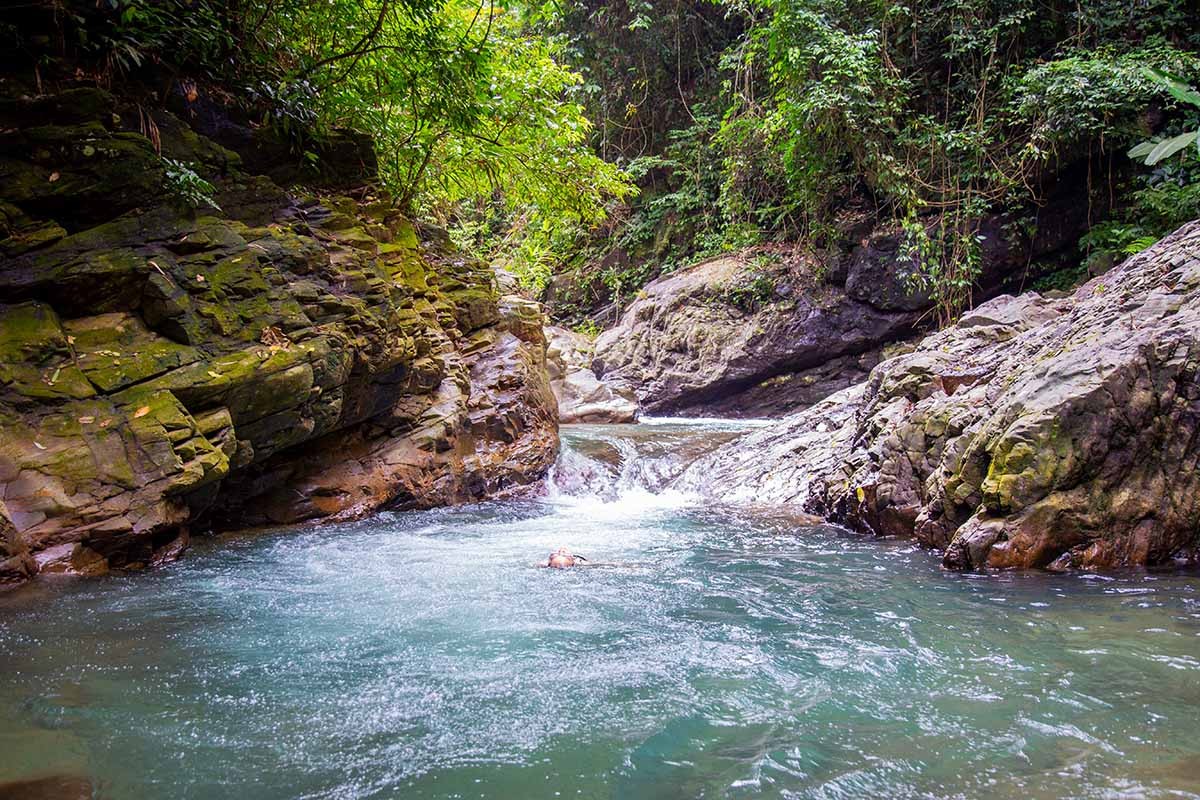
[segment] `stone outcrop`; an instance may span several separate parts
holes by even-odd
[[[824,253],[802,256],[772,246],[702,262],[649,283],[597,343],[596,372],[602,381],[632,385],[645,412],[776,418],[807,407],[831,393],[863,380],[872,367],[933,321],[933,301],[912,279],[918,265],[903,243],[903,233],[895,223],[881,222],[872,214],[849,215]],[[1090,185],[1082,178],[1062,186],[1044,186],[1045,204],[1023,221],[999,215],[984,216],[975,225],[980,249],[976,299],[1022,289],[1041,274],[1077,262],[1074,246],[1089,224],[1087,209],[1104,207],[1102,198],[1091,203],[1079,196],[1079,187]],[[937,217],[928,218],[931,231],[937,227]]]
[[[190,530],[209,523],[243,525],[361,514],[378,507],[420,507],[480,498],[537,481],[557,453],[557,411],[548,383],[540,307],[515,297],[501,297],[489,267],[457,255],[440,232],[415,226],[384,201],[332,196],[294,199],[265,177],[245,174],[239,155],[205,139],[165,112],[156,112],[164,156],[190,163],[217,186],[212,202],[192,211],[179,201],[148,138],[127,128],[119,103],[102,91],[81,88],[70,95],[0,103],[0,343],[0,581],[14,582],[34,572],[85,572],[150,564],[181,552]]]
[[[735,254],[702,262],[650,283],[628,307],[617,326],[604,332],[596,342],[595,372],[606,383],[633,386],[643,410],[654,413],[723,414],[741,416],[780,415],[816,401],[830,392],[861,379],[878,360],[882,346],[908,335],[922,314],[911,310],[880,309],[849,296],[844,288],[823,283],[811,274],[778,264],[763,267]]]
[[[915,536],[922,544],[942,550],[947,568],[993,567],[1100,568],[1196,560],[1200,537],[1200,223],[1196,221],[1059,301],[1032,294],[999,297],[968,314],[955,326],[926,339],[912,352],[881,362],[866,381],[719,450],[692,466],[679,482],[736,502],[787,503],[880,535]]]
[[[637,420],[638,406],[634,392],[627,387],[603,382],[598,379],[591,367],[594,345],[586,336],[557,326],[549,326],[545,329],[548,340],[547,358],[552,389],[558,404],[560,421],[564,423],[630,423]]]

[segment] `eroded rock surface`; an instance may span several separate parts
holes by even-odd
[[[913,352],[880,363],[863,383],[725,447],[691,467],[680,482],[730,500],[792,504],[880,535],[914,536],[923,544],[944,550],[944,563],[951,568],[1003,567],[1100,568],[1196,560],[1200,532],[1200,225],[1197,221],[1059,301],[1031,294],[993,299],[962,319],[959,324],[924,340]]]
[[[649,412],[718,413],[746,416],[779,415],[816,401],[830,392],[861,379],[879,358],[879,348],[910,333],[921,313],[907,310],[882,310],[847,295],[844,289],[780,269],[764,270],[735,255],[702,262],[649,284],[624,313],[619,325],[603,333],[596,343],[595,371],[605,383],[632,385],[643,409]]]
[[[597,341],[595,370],[602,381],[631,385],[645,412],[746,417],[780,417],[812,405],[833,392],[864,380],[870,369],[935,321],[934,302],[914,278],[918,265],[898,225],[869,215],[850,215],[830,245],[819,254],[802,255],[780,247],[766,247],[705,261],[650,282],[624,310],[618,323]],[[1024,222],[994,214],[977,220],[975,232],[980,247],[975,299],[985,299],[1006,291],[1018,291],[1040,275],[1075,261],[1075,245],[1089,224],[1086,209],[1103,207],[1103,198],[1079,198],[1079,188],[1089,184],[1083,177],[1062,187],[1045,187],[1047,203]],[[938,219],[931,215],[926,222],[935,231]]]
[[[560,327],[548,326],[545,331],[549,342],[547,354],[551,386],[558,403],[560,419],[562,423],[631,423],[637,419],[638,405],[634,392],[627,387],[600,381],[591,367],[594,345],[586,336]]]
[[[185,209],[165,187],[160,159],[144,136],[122,128],[117,103],[103,92],[87,89],[79,97],[13,102],[0,106],[0,178],[8,190],[0,215],[0,525],[0,581],[15,582],[34,572],[94,572],[149,564],[179,554],[196,522],[212,519],[234,525],[354,515],[383,506],[418,507],[478,498],[538,480],[557,453],[557,411],[548,384],[540,307],[516,297],[501,297],[487,265],[458,257],[438,231],[417,228],[387,204],[334,197],[294,200],[265,178],[245,175],[238,155],[198,136],[173,117],[158,111],[165,149],[185,156],[217,184],[217,208]]]

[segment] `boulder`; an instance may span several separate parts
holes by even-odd
[[[749,416],[781,415],[815,401],[826,393],[858,381],[877,360],[880,347],[910,334],[921,315],[915,311],[880,309],[847,295],[845,289],[823,283],[808,263],[788,264],[733,254],[702,262],[650,283],[629,306],[617,326],[604,332],[596,342],[595,373],[604,383],[632,386],[644,411],[701,414],[721,413]]]
[[[551,386],[558,405],[560,421],[564,423],[630,423],[636,421],[638,410],[637,398],[629,388],[600,381],[591,367],[594,345],[586,336],[557,326],[546,326],[548,344],[547,356]]]
[[[659,278],[643,288],[596,344],[596,372],[601,381],[631,386],[645,412],[775,418],[806,408],[832,392],[861,381],[872,367],[934,319],[934,301],[913,278],[918,266],[899,224],[866,213],[848,215],[834,240],[818,255],[802,255],[775,244],[710,259]],[[1045,187],[1045,206],[1028,209],[1024,218],[989,213],[974,221],[972,231],[980,250],[974,298],[985,299],[1006,291],[1019,291],[1031,280],[1076,261],[1076,243],[1090,221],[1080,210],[1104,207],[1104,200],[1080,198],[1080,188],[1091,184],[1081,177],[1077,182]],[[932,213],[923,222],[934,235],[942,220]],[[570,312],[554,291],[560,314]]]
[[[912,352],[880,362],[867,381],[718,450],[691,467],[679,482],[721,498],[790,504],[880,535],[909,536],[942,551],[947,568],[1026,567],[1098,569],[1195,561],[1200,538],[1200,222],[1194,222],[1059,301],[1031,294],[999,297],[967,314],[958,324],[923,340]]]

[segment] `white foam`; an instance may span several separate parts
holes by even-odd
[[[678,425],[701,426],[717,426],[725,428],[749,428],[764,427],[778,421],[769,419],[755,418],[739,419],[735,418],[703,417],[643,416],[638,419],[638,424],[647,425]]]
[[[560,495],[548,497],[550,501],[561,512],[565,511],[585,515],[591,519],[606,521],[643,516],[681,508],[695,504],[699,499],[696,495],[668,489],[657,493],[641,487],[628,487],[617,492],[615,496],[583,495]]]

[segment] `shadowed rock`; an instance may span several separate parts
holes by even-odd
[[[921,314],[910,311],[881,310],[847,296],[843,289],[815,282],[811,276],[793,275],[779,268],[765,275],[736,255],[699,263],[647,285],[622,316],[620,324],[601,335],[596,344],[595,372],[604,383],[633,386],[642,407],[646,412],[731,413],[742,416],[785,413],[823,396],[790,391],[783,398],[771,390],[781,380],[795,388],[818,386],[827,393],[862,378],[866,374],[858,358],[864,356],[868,369],[879,357],[869,353],[909,333]]]
[[[90,800],[93,796],[93,788],[91,782],[85,778],[73,776],[56,776],[23,781],[0,783],[0,800]]]

